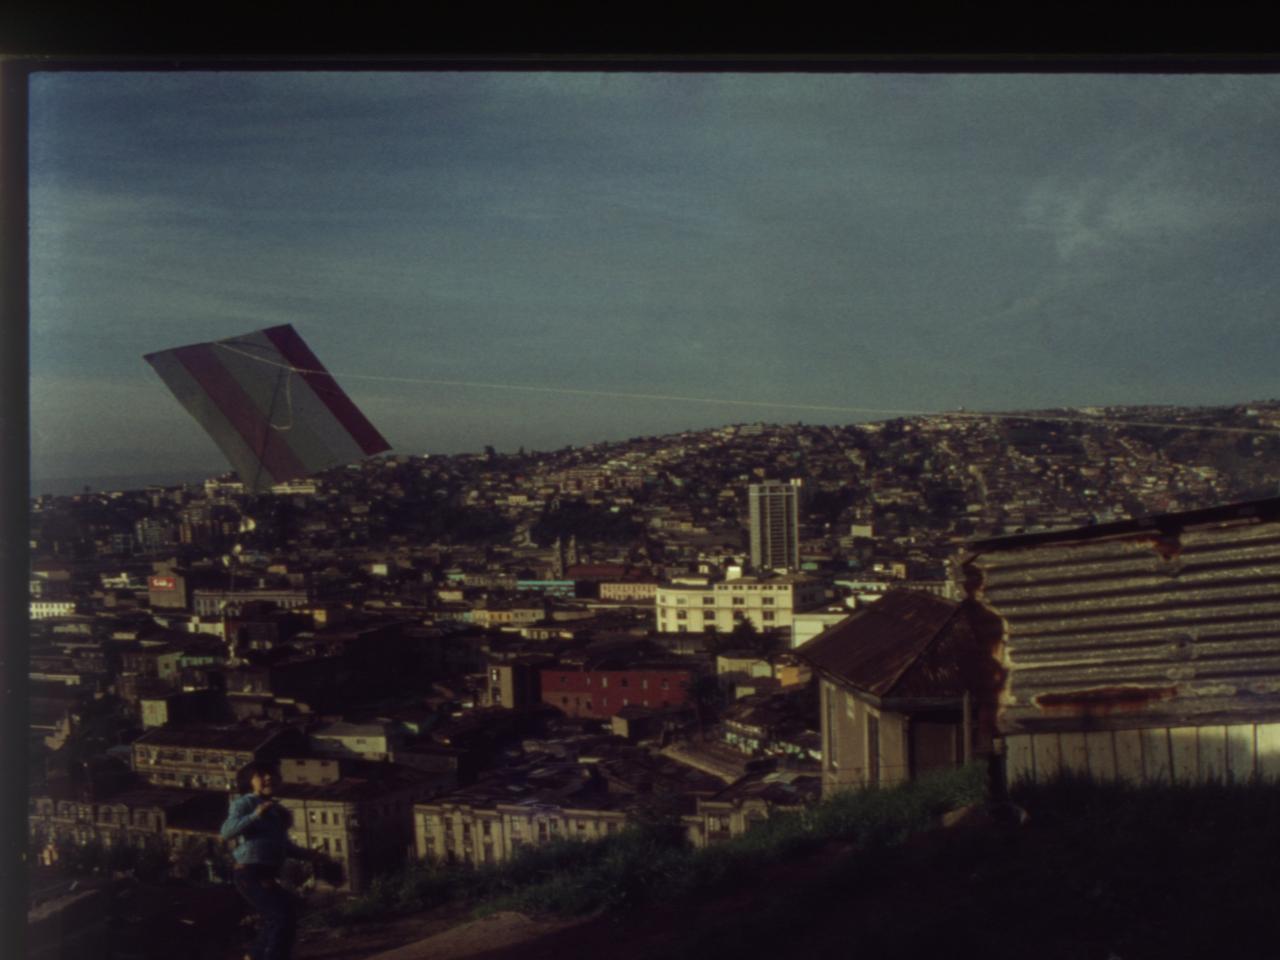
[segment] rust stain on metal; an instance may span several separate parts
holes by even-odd
[[[1149,545],[1160,558],[1165,561],[1171,561],[1177,558],[1182,550],[1181,538],[1177,534],[1170,536],[1158,536],[1148,541]]]
[[[1173,699],[1177,693],[1176,687],[1115,686],[1082,690],[1055,694],[1040,694],[1033,698],[1033,703],[1048,714],[1067,714],[1090,716],[1143,712],[1150,703]]]

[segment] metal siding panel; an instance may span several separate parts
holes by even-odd
[[[1257,766],[1259,777],[1267,779],[1280,779],[1280,723],[1258,724],[1256,730]]]
[[[1118,778],[1116,749],[1112,731],[1091,731],[1085,734],[1089,770],[1092,777],[1097,780],[1113,781]]]
[[[1167,728],[1148,728],[1140,731],[1143,763],[1143,780],[1154,783],[1172,783],[1172,769],[1169,737]]]
[[[1065,772],[1083,777],[1089,777],[1089,769],[1087,747],[1084,733],[1062,733],[1061,738],[1062,765]]]
[[[1251,724],[1233,725],[1226,727],[1227,760],[1226,766],[1229,779],[1239,783],[1249,781],[1255,774],[1255,727]]]
[[[1257,513],[1200,520],[1159,543],[1156,527],[1107,539],[1004,547],[972,558],[983,577],[978,596],[1005,623],[1003,655],[1010,667],[999,724],[1001,731],[1066,729],[1072,713],[1121,728],[1140,718],[1161,726],[1182,726],[1198,717],[1221,717],[1217,722],[1264,719],[1280,710],[1280,526],[1271,513]],[[1114,688],[1153,688],[1149,699],[1126,692],[1102,709],[1068,696],[1051,711],[1036,703],[1037,696],[1093,691],[1106,695]],[[1177,531],[1176,522],[1163,519],[1161,525]]]
[[[1061,744],[1058,733],[1042,733],[1032,736],[1032,745],[1037,782],[1045,782],[1059,777],[1062,772]]]
[[[1144,778],[1142,733],[1138,730],[1115,730],[1114,735],[1114,742],[1117,779],[1137,783],[1143,782]]]
[[[1006,778],[1009,783],[1013,784],[1023,780],[1032,781],[1036,780],[1031,735],[1018,735],[1009,737],[1005,740],[1006,758]]]
[[[1206,782],[1216,781],[1225,782],[1227,769],[1227,735],[1225,726],[1204,726],[1198,728],[1197,737],[1199,780]]]
[[[1197,781],[1199,772],[1197,728],[1193,727],[1170,728],[1169,735],[1171,750],[1173,779],[1179,783],[1192,783]]]

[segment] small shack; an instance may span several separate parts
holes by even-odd
[[[921,592],[897,588],[806,642],[795,654],[812,665],[819,678],[824,796],[849,788],[900,783],[930,770],[955,767],[990,749],[993,718],[989,709],[996,683],[990,651],[981,647],[966,605]]]

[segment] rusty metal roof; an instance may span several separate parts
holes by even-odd
[[[953,692],[950,674],[956,672],[939,663],[938,670],[915,671],[926,653],[947,630],[960,608],[958,604],[927,593],[898,589],[889,592],[870,605],[824,631],[796,650],[798,655],[834,679],[857,690],[882,698],[889,696],[931,696]],[[902,689],[910,679],[910,690]]]
[[[1238,722],[1280,717],[1280,498],[1121,523],[976,543],[965,564],[970,595],[993,615],[994,648],[1008,675],[999,702],[998,725],[1003,733]]]

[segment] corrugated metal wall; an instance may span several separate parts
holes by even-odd
[[[1280,779],[1280,723],[1271,723],[1079,731],[1011,735],[1006,738],[1006,774],[1010,784],[1025,779],[1042,781],[1063,774],[1087,775],[1096,779],[1147,782],[1247,781],[1255,777]]]
[[[1096,539],[1038,542],[982,550],[968,559],[972,596],[996,616],[1003,632],[995,648],[1008,674],[999,702],[998,726],[1008,743],[1010,774],[1063,769],[1142,772],[1140,779],[1177,778],[1193,768],[1201,779],[1244,769],[1273,776],[1280,749],[1275,721],[1280,721],[1280,521],[1251,519],[1200,524],[1162,535],[1154,530]]]

